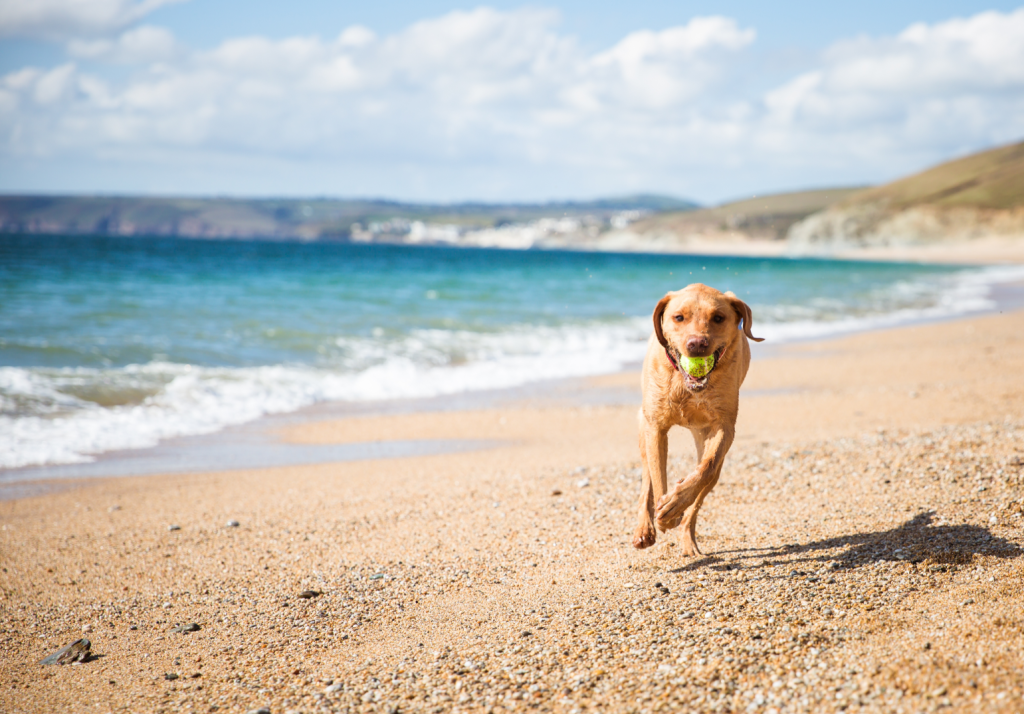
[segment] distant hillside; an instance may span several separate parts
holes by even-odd
[[[742,234],[745,238],[775,240],[784,238],[790,226],[809,215],[858,192],[863,187],[847,188],[822,189],[757,196],[724,204],[714,207],[686,212],[663,213],[651,216],[636,222],[630,228],[637,233],[670,232],[684,239],[695,236],[711,239],[727,234]]]
[[[457,231],[487,229],[513,223],[521,223],[551,217],[587,217],[592,221],[608,223],[615,215],[630,212],[634,216],[653,211],[693,209],[697,204],[676,198],[646,194],[579,202],[557,202],[534,204],[417,204],[380,200],[306,199],[261,199],[76,196],[0,196],[0,232],[64,234],[96,234],[142,236],[175,236],[195,238],[270,238],[312,240],[346,240],[369,226],[408,226],[414,222],[443,225]],[[393,236],[386,230],[372,235]]]
[[[996,237],[1024,237],[1024,142],[985,151],[938,165],[922,172],[887,184],[858,192],[794,225],[788,235],[790,243],[796,248],[860,246],[872,247],[969,240]]]
[[[784,251],[787,231],[794,223],[833,203],[844,199],[862,189],[858,188],[833,188],[757,196],[712,207],[686,211],[668,211],[650,214],[630,223],[591,235],[556,236],[546,242],[548,246],[597,250],[717,254],[777,255]]]
[[[1024,142],[985,151],[944,163],[908,177],[884,185],[859,192],[840,202],[837,207],[847,207],[870,204],[881,204],[892,210],[900,210],[921,205],[952,207],[972,207],[997,210],[1024,207]]]

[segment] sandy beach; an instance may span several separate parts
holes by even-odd
[[[818,246],[796,245],[785,240],[754,239],[740,234],[718,235],[713,238],[692,235],[681,241],[674,235],[653,234],[649,236],[623,231],[606,235],[587,248],[604,250],[634,252],[657,252],[698,255],[749,257],[816,257],[852,261],[919,262],[937,264],[978,265],[1018,265],[1024,262],[1024,241],[1018,236],[987,236],[970,240],[955,240],[898,244],[882,246],[823,245]]]
[[[378,712],[623,711],[822,712],[1023,711],[1024,701],[1024,312],[1011,312],[777,347],[759,346],[742,396],[738,437],[698,528],[705,557],[683,558],[674,532],[643,553],[630,547],[639,483],[636,426],[639,376],[631,373],[592,379],[592,390],[636,390],[636,403],[573,403],[535,396],[499,408],[313,420],[282,427],[282,438],[298,444],[329,444],[418,439],[482,439],[487,446],[463,453],[249,470],[89,480],[65,491],[0,503],[1,710],[5,712]],[[42,666],[39,660],[82,636],[92,641],[92,660],[69,666]],[[694,457],[688,434],[678,431],[670,444],[670,478],[685,474]],[[197,631],[172,631],[193,622]]]

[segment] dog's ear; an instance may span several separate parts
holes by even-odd
[[[653,321],[655,333],[659,342],[661,343],[663,347],[668,348],[669,346],[663,332],[662,322],[664,313],[670,300],[673,296],[673,293],[667,293],[659,302],[655,308],[653,314]]]
[[[744,302],[730,293],[727,293],[733,308],[742,321],[744,334],[750,339],[757,342],[763,341],[765,338],[758,338],[753,336],[751,332],[752,320],[752,313],[750,307]]]

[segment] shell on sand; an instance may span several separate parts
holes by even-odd
[[[87,661],[90,655],[91,645],[90,640],[84,638],[75,641],[41,660],[39,664],[50,665],[60,665]]]

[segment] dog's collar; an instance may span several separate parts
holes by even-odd
[[[676,371],[682,372],[679,366],[677,361],[671,353],[667,346],[665,349],[665,353],[668,359]]]

